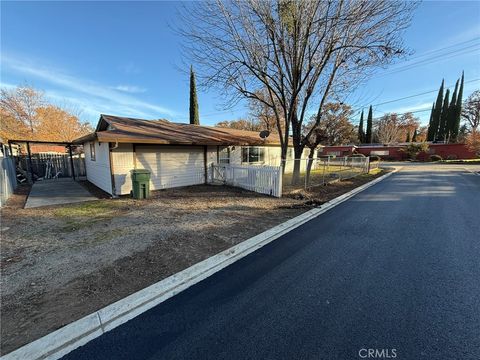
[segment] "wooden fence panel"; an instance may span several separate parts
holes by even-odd
[[[73,177],[71,162],[69,154],[56,154],[40,153],[38,154],[32,154],[31,159],[31,165],[33,173],[37,178],[43,178],[47,179],[56,178]],[[77,154],[73,156],[73,162],[75,177],[86,176],[86,172],[84,154]],[[28,161],[28,155],[22,155],[17,157],[18,165],[24,170],[29,170]]]

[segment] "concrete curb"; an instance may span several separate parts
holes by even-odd
[[[143,313],[188,288],[271,242],[292,230],[313,219],[364,190],[385,179],[401,168],[396,168],[395,170],[357,188],[334,199],[270,229],[205,260],[135,293],[59,329],[16,350],[1,357],[0,360],[33,359],[58,359],[81,346]]]

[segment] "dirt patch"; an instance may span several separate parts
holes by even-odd
[[[2,275],[1,350],[6,353],[166,277],[306,211],[315,206],[370,180],[372,175],[322,187],[306,193],[278,199],[224,186],[198,186],[160,191],[148,200],[118,199],[32,209],[9,207],[2,209],[2,239],[1,268]]]
[[[371,172],[370,174],[360,175],[356,177],[345,180],[330,183],[314,187],[307,190],[303,190],[295,191],[285,195],[286,196],[298,200],[303,200],[302,206],[308,205],[313,206],[318,206],[333,199],[367,182],[384,175],[387,171],[379,169]],[[297,206],[300,204],[296,204],[293,206]]]

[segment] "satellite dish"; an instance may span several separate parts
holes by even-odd
[[[260,130],[259,136],[263,139],[265,140],[270,134],[271,133],[267,130],[262,130],[261,132]]]

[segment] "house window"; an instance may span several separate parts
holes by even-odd
[[[90,143],[90,157],[91,161],[95,161],[96,160],[95,145],[94,143]]]
[[[230,149],[229,147],[225,147],[220,149],[219,154],[218,163],[221,164],[229,164],[230,162]]]
[[[387,150],[372,150],[370,153],[370,155],[384,156],[388,156],[389,155],[389,151]]]
[[[265,158],[265,149],[261,147],[243,147],[242,150],[242,162],[245,163],[253,163],[264,162]]]

